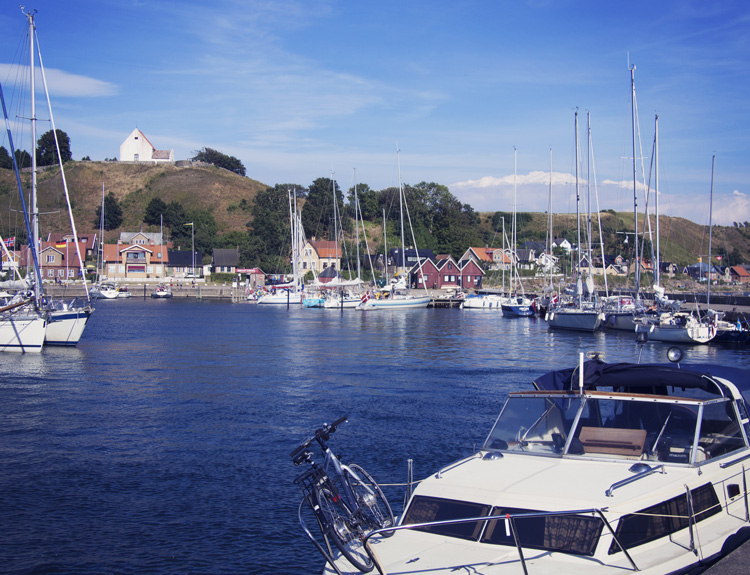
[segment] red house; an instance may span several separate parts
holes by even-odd
[[[472,259],[461,261],[460,274],[460,284],[464,290],[475,289],[481,288],[482,284],[482,279],[485,273],[483,269]]]

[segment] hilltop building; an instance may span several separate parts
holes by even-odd
[[[120,146],[120,161],[125,162],[156,163],[174,163],[174,150],[157,150],[140,130],[136,128],[126,139]]]

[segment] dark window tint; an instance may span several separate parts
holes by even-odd
[[[537,517],[516,517],[513,521],[519,542],[522,547],[582,555],[593,555],[603,528],[603,523],[600,518],[580,515],[549,515]],[[489,543],[515,546],[509,519],[490,521],[481,541]],[[493,508],[491,515],[534,513],[528,510],[519,509]]]
[[[416,496],[409,507],[402,523],[405,525],[486,516],[489,510],[489,506],[475,503],[430,497]],[[458,538],[476,540],[479,536],[483,525],[482,521],[462,523],[418,528],[419,530]]]
[[[689,527],[689,512],[687,494],[676,497],[633,514],[622,517],[616,531],[617,537],[625,548],[632,548],[666,536]],[[694,515],[694,521],[698,522],[720,512],[720,504],[712,485],[707,484],[691,491]],[[609,554],[618,553],[620,549],[613,540],[609,550]]]

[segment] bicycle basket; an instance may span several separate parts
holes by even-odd
[[[321,483],[327,476],[324,470],[320,467],[317,466],[310,469],[297,477],[293,482],[300,487],[300,488],[306,496],[311,495],[316,485],[320,485]]]

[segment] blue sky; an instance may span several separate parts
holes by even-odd
[[[656,113],[660,119],[660,210],[707,225],[712,155],[716,154],[713,222],[722,224],[750,220],[750,4],[743,1],[602,2],[598,1],[473,1],[217,0],[209,3],[195,0],[40,0],[26,7],[37,9],[36,22],[57,127],[70,135],[74,159],[116,157],[123,139],[137,126],[159,150],[173,148],[179,160],[206,146],[240,158],[249,176],[266,184],[295,183],[306,185],[333,172],[342,189],[361,181],[376,189],[398,184],[396,148],[400,150],[401,177],[405,183],[438,182],[478,211],[512,210],[515,146],[518,164],[516,182],[519,211],[546,211],[551,147],[554,212],[575,212],[574,110],[579,110],[582,195],[586,196],[586,116],[590,111],[596,184],[601,209],[633,210],[629,62],[634,65],[645,170],[648,174]],[[7,90],[9,65],[16,63],[27,23],[19,7],[7,1],[0,11],[0,79]]]

